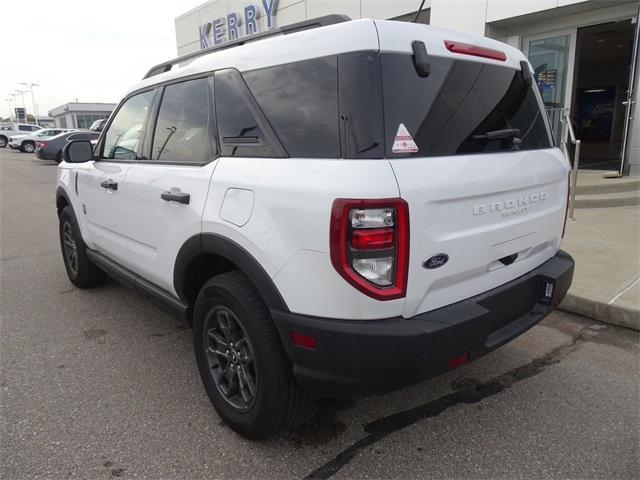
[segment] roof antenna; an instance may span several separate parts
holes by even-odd
[[[420,15],[423,9],[425,2],[425,0],[422,0],[419,8],[414,19],[413,18],[413,23],[417,23]]]

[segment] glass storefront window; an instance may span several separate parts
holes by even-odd
[[[104,119],[108,118],[109,114],[78,114],[73,116],[75,117],[76,128],[83,129],[87,129],[97,120]]]
[[[529,45],[528,57],[534,69],[534,76],[550,118],[552,127],[557,141],[560,139],[562,110],[565,106],[565,89],[568,69],[570,46],[570,35],[560,35],[531,41]]]

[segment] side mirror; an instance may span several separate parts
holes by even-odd
[[[65,162],[72,163],[83,163],[93,159],[93,148],[89,140],[72,140],[65,145],[62,152],[62,157]]]

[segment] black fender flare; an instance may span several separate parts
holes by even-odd
[[[60,198],[64,198],[67,204],[67,205],[72,206],[72,203],[67,193],[63,188],[59,186],[56,190],[56,207],[59,215],[60,211],[59,204]]]
[[[236,242],[220,235],[212,233],[202,233],[191,237],[183,244],[178,253],[174,267],[174,288],[180,298],[184,301],[188,301],[185,289],[185,281],[187,270],[192,261],[200,255],[207,253],[217,255],[226,259],[234,264],[243,272],[256,288],[269,309],[275,309],[289,313],[287,305],[271,278],[261,265],[249,252]]]

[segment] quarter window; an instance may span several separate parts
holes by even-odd
[[[152,159],[162,161],[168,161],[178,163],[204,163],[211,159],[212,155],[211,137],[209,129],[209,121],[210,101],[208,101],[208,81],[206,77],[166,86],[164,91],[153,138]]]
[[[274,157],[278,156],[272,144],[274,138],[268,138],[269,133],[264,131],[259,120],[260,112],[240,74],[235,70],[224,70],[215,74],[215,99],[217,123],[219,131],[222,154],[224,156],[269,157]]]
[[[340,158],[340,153],[337,81],[337,57],[333,56],[292,63],[243,73],[246,82],[262,110],[290,156],[308,158]]]
[[[134,160],[138,159],[137,154],[143,132],[143,128],[152,104],[155,93],[155,91],[147,91],[134,96],[128,99],[118,111],[106,134],[103,151],[103,158],[107,159]]]

